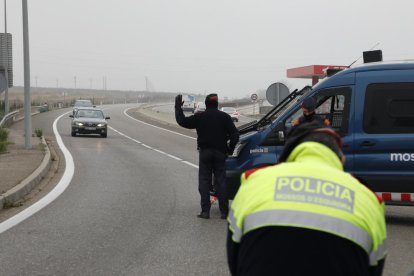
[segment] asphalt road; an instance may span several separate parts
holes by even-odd
[[[197,168],[198,163],[194,131],[189,131],[168,126],[169,130],[162,129],[163,125],[154,126],[130,117],[135,115],[133,111],[125,112],[134,105],[105,106],[105,114],[111,117],[108,138],[70,136],[70,120],[67,114],[56,123],[65,146],[73,157],[74,175],[65,191],[52,202],[35,214],[9,230],[0,234],[0,275],[228,275],[225,251],[226,221],[219,219],[220,214],[217,206],[212,207],[211,220],[202,220],[195,217],[199,209],[199,198],[197,190]],[[387,221],[389,252],[384,275],[405,275],[414,268],[414,213],[412,207],[401,207],[389,206],[387,210]],[[42,128],[45,135],[53,135],[52,122],[66,110],[41,113],[33,118],[33,128]]]
[[[106,113],[111,117],[108,138],[82,137],[70,137],[69,116],[59,119],[58,128],[65,145],[73,156],[75,172],[69,186],[56,200],[40,211],[0,236],[0,275],[204,275],[228,275],[225,248],[226,222],[220,219],[218,207],[212,208],[212,220],[202,220],[195,217],[200,208],[197,187],[197,154],[195,150],[195,140],[143,124],[124,115],[124,106],[108,107]],[[33,117],[33,126],[41,125],[47,121],[51,124],[53,113]],[[44,131],[49,131],[50,127],[45,126]]]

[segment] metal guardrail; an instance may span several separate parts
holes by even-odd
[[[9,112],[11,113],[6,114],[0,122],[0,127],[1,127],[6,124],[11,120],[13,119],[15,115],[19,113],[18,109],[17,111]]]
[[[19,114],[24,110],[17,110],[7,114],[1,119],[0,123],[0,127],[4,125],[8,125],[8,123],[12,120],[16,121],[16,116],[18,116],[17,120],[23,119],[24,117],[24,115],[23,114]],[[49,106],[47,105],[43,105],[39,106],[31,106],[31,115],[33,115],[44,112],[49,111]]]

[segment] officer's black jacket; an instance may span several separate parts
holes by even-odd
[[[202,149],[206,148],[219,150],[224,153],[231,153],[238,141],[239,137],[238,131],[231,118],[227,113],[220,111],[215,107],[210,107],[208,105],[204,112],[195,114],[188,117],[185,117],[181,107],[176,107],[175,112],[176,120],[179,125],[185,128],[192,129],[196,129],[198,137],[197,140],[198,146]],[[230,140],[229,146],[227,146],[227,141]]]
[[[241,243],[236,243],[231,240],[232,232],[228,230],[227,245],[228,261],[231,274],[239,276],[250,275],[290,275],[294,276],[299,275],[316,275],[321,276],[328,275],[360,276],[371,275],[382,275],[384,263],[384,259],[378,262],[377,266],[369,266],[368,254],[358,245],[353,242],[338,236],[328,233],[316,230],[297,227],[283,226],[261,227],[243,236]]]
[[[310,115],[306,116],[302,115],[298,120],[299,120],[299,124],[309,123],[315,121],[316,121],[322,124],[324,123],[325,119],[329,119],[324,116],[313,113]]]

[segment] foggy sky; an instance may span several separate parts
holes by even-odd
[[[352,0],[345,1],[325,0],[292,0],[286,1],[266,0],[101,0],[29,0],[29,30],[32,86],[74,88],[76,78],[76,88],[87,88],[102,89],[105,76],[108,89],[133,90],[146,90],[145,76],[150,80],[152,89],[159,91],[190,93],[218,93],[223,96],[240,98],[266,88],[275,81],[282,81],[292,88],[310,84],[310,80],[288,79],[285,72],[289,68],[318,64],[349,65],[378,42],[376,49],[383,49],[384,60],[414,59],[412,40],[414,2],[401,0],[390,1]],[[7,0],[7,29],[13,36],[14,85],[23,85],[22,0]],[[4,4],[2,0],[0,10],[0,31],[4,33]]]

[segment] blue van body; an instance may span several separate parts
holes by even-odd
[[[346,159],[345,170],[362,180],[373,190],[379,194],[384,194],[387,203],[412,205],[414,201],[414,61],[392,62],[383,62],[370,63],[346,69],[320,82],[312,88],[308,87],[300,91],[294,91],[282,102],[260,120],[240,127],[240,140],[232,156],[226,160],[226,183],[228,188],[229,198],[233,198],[240,184],[240,176],[244,171],[254,168],[276,164],[283,147],[286,134],[291,126],[291,122],[301,114],[300,105],[305,98],[314,97],[317,101],[317,114],[328,116],[332,123],[332,128],[342,137]]]

